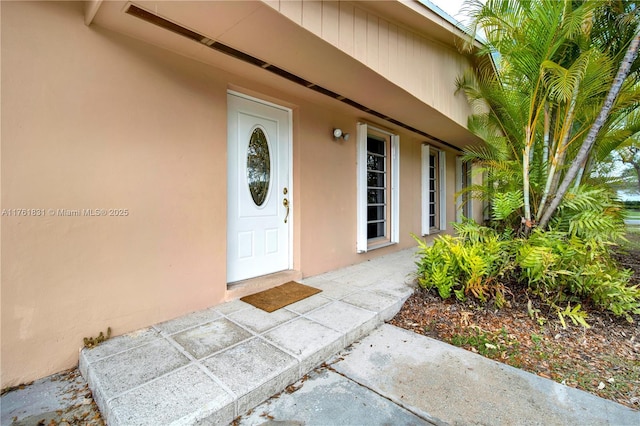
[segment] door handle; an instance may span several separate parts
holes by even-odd
[[[283,201],[283,206],[286,207],[286,215],[284,221],[284,223],[287,223],[288,218],[289,214],[289,203],[287,198],[284,198]]]

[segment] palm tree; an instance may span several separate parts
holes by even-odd
[[[458,87],[479,110],[469,121],[469,129],[485,140],[487,147],[469,149],[466,156],[481,163],[488,171],[493,188],[498,188],[503,197],[494,200],[494,218],[509,217],[509,209],[521,218],[526,235],[534,225],[546,228],[572,184],[579,183],[592,158],[594,147],[611,150],[624,140],[619,130],[626,117],[639,107],[640,87],[637,83],[640,67],[636,60],[640,25],[628,16],[637,16],[638,10],[633,2],[560,1],[552,0],[487,0],[486,4],[476,0],[466,6],[474,18],[475,31],[483,31],[486,42],[479,55],[493,56],[494,62],[464,75],[458,81]],[[619,18],[611,22],[612,14]]]
[[[638,23],[636,32],[634,37],[631,41],[605,100],[596,119],[591,126],[588,133],[583,142],[578,153],[566,174],[560,186],[546,209],[542,215],[540,221],[539,226],[545,228],[562,200],[572,182],[576,177],[581,167],[584,167],[596,141],[598,134],[605,124],[614,107],[616,101],[626,79],[630,72],[633,63],[637,57],[640,44],[640,23]]]

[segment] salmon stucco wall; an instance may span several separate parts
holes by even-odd
[[[110,327],[117,335],[220,303],[226,299],[227,89],[232,89],[293,109],[293,266],[306,277],[415,245],[411,235],[421,233],[421,137],[400,130],[400,243],[363,254],[356,254],[356,122],[368,119],[360,111],[259,69],[239,68],[243,72],[231,73],[83,22],[83,5],[79,2],[1,2],[0,7],[1,25],[1,183],[2,232],[1,237],[1,355],[2,387],[29,381],[76,365],[83,337],[92,337]],[[454,222],[455,152],[447,149],[447,222]],[[334,141],[330,133],[335,126],[352,135],[349,141]],[[374,119],[370,124],[385,127]]]
[[[421,194],[421,149],[424,139],[406,132],[399,131],[400,141],[400,203],[399,208],[400,240],[397,244],[360,254],[356,253],[356,126],[359,116],[329,111],[310,104],[300,109],[300,119],[304,134],[297,146],[301,158],[299,186],[303,188],[298,203],[302,231],[300,236],[302,269],[305,276],[314,275],[332,269],[357,263],[387,253],[417,245],[411,235],[420,236],[422,203]],[[443,233],[453,233],[450,223],[456,220],[454,199],[455,187],[455,151],[438,147],[446,152],[446,194],[447,210],[446,214],[447,228]],[[329,135],[332,128],[325,123],[332,123],[351,135],[350,141],[335,142]],[[425,239],[433,239],[436,235],[430,235]],[[373,121],[372,125],[384,127]]]
[[[2,210],[2,387],[37,378],[74,365],[84,337],[94,336],[110,327],[117,334],[208,306],[224,299],[226,234],[224,226],[226,211],[218,207],[226,195],[225,157],[226,135],[226,84],[211,78],[209,68],[157,48],[83,25],[82,2],[58,3],[2,2],[2,111],[1,134]]]

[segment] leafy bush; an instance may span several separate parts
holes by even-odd
[[[577,236],[557,231],[545,232],[536,229],[528,240],[522,240],[515,262],[520,269],[520,279],[528,285],[529,289],[553,306],[566,303],[588,301],[598,308],[609,310],[617,315],[624,315],[630,320],[630,313],[640,314],[640,288],[627,285],[632,273],[627,270],[620,270],[609,254],[609,244],[594,238],[585,240]]]
[[[536,228],[528,238],[515,238],[507,232],[500,234],[492,228],[484,227],[468,220],[456,225],[457,237],[447,235],[436,238],[430,246],[418,238],[421,259],[417,262],[419,285],[426,289],[435,289],[444,300],[454,295],[459,301],[471,296],[484,303],[491,300],[500,308],[504,303],[505,283],[516,282],[523,283],[531,293],[536,295],[556,310],[564,325],[564,317],[570,318],[574,323],[588,326],[585,320],[586,315],[581,309],[581,303],[588,302],[595,306],[631,320],[630,314],[640,314],[640,288],[628,285],[631,274],[629,270],[620,270],[609,254],[609,244],[592,229],[569,224],[565,230],[542,231]],[[614,233],[614,227],[604,226],[603,233]]]
[[[574,191],[567,193],[552,224],[551,228],[560,230],[585,239],[594,239],[598,241],[616,241],[625,235],[625,229],[622,206],[613,198],[613,194],[608,188],[585,185],[581,185]]]
[[[500,279],[509,270],[514,251],[508,240],[501,240],[496,232],[489,228],[479,226],[474,221],[466,221],[457,227],[459,238],[446,235],[436,238],[432,246],[428,246],[425,242],[417,238],[422,258],[418,263],[418,280],[420,285],[427,289],[437,289],[439,295],[444,299],[451,297],[452,293],[460,300],[465,300],[469,293],[482,302],[487,302],[491,297],[499,307],[504,304],[504,287]]]

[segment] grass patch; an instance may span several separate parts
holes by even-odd
[[[458,334],[452,335],[448,342],[456,346],[465,348],[489,358],[503,361],[507,359],[511,360],[515,362],[518,357],[520,344],[516,337],[509,334],[504,327],[497,331],[491,332],[483,330],[479,327],[472,326],[467,329],[463,330]]]
[[[627,225],[625,237],[627,241],[620,242],[620,246],[624,249],[634,251],[640,251],[640,225]]]
[[[601,360],[609,374],[603,376],[602,371],[594,370],[583,360],[569,362],[565,360],[559,363],[555,368],[559,371],[563,371],[564,375],[563,380],[567,385],[589,391],[603,398],[614,400],[620,399],[637,400],[637,387],[640,377],[640,363],[617,357],[605,357]],[[576,369],[576,365],[585,364]]]
[[[626,211],[625,209],[624,215],[625,219],[634,220],[640,220],[640,210],[633,210],[627,209]]]

